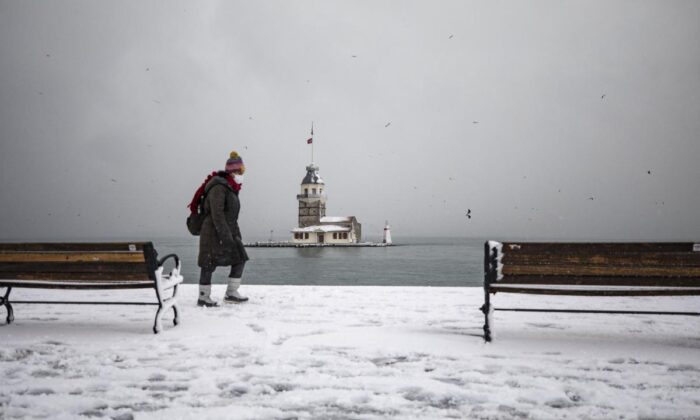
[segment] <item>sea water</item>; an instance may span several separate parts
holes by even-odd
[[[250,259],[245,268],[243,279],[244,284],[290,285],[371,285],[394,286],[483,286],[483,239],[429,238],[401,238],[395,240],[395,246],[387,247],[265,248],[247,247]],[[182,272],[186,283],[198,283],[199,269],[197,265],[198,237],[165,238],[154,241],[155,246],[161,256],[175,252],[182,260]],[[228,275],[227,268],[217,268],[212,283],[225,283]]]

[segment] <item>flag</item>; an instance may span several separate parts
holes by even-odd
[[[313,142],[313,138],[309,138],[308,140],[307,138],[307,144],[312,144]]]

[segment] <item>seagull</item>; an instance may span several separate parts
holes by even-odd
[[[479,124],[479,121],[474,120],[472,123],[475,124]]]
[[[352,55],[352,58],[357,58],[357,55]]]
[[[391,122],[387,122],[389,123],[385,124],[385,128],[391,125]]]
[[[594,200],[595,198],[591,196],[591,197],[588,198],[588,200]]]
[[[115,183],[117,182],[116,179],[112,178],[111,181]]]
[[[452,39],[454,35],[451,34],[448,38],[448,39]]]
[[[471,209],[468,209],[466,214],[467,218],[471,219]]]
[[[605,98],[606,96],[606,94],[602,94],[601,96],[601,100]]]

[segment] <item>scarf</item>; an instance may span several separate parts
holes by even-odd
[[[243,185],[236,183],[232,176],[223,171],[218,172],[214,171],[209,175],[207,177],[201,185],[196,191],[191,201],[187,206],[190,210],[192,214],[198,213],[198,208],[203,195],[204,195],[206,185],[212,178],[216,176],[220,176],[224,178],[228,183],[228,184],[237,195]]]

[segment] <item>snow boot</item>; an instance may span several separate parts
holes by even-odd
[[[234,303],[239,303],[244,302],[249,300],[248,297],[243,296],[238,293],[238,289],[241,283],[241,278],[230,278],[228,284],[225,295],[224,300],[225,302]]]
[[[211,290],[211,285],[199,285],[199,296],[197,302],[197,306],[210,307],[214,307],[218,306],[218,302],[214,301],[210,296]]]

